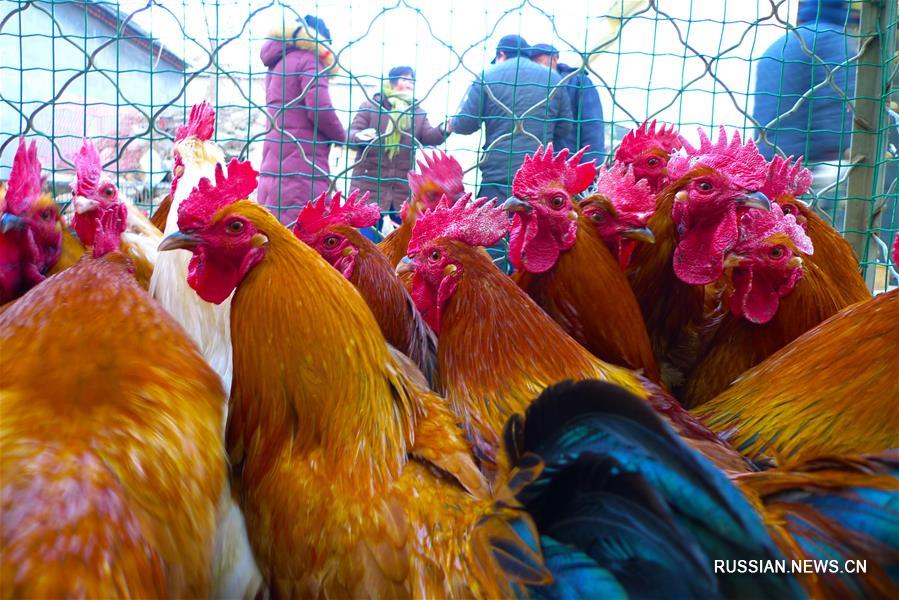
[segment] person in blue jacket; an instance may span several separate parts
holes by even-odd
[[[511,183],[526,155],[534,153],[539,145],[563,139],[571,125],[570,105],[565,94],[555,92],[560,81],[558,73],[532,61],[529,54],[530,45],[519,35],[508,35],[501,38],[490,66],[470,86],[459,110],[449,121],[447,131],[466,136],[484,129],[484,156],[480,163],[481,181],[477,196],[503,200],[511,195]],[[520,122],[526,134],[521,132],[515,126]]]
[[[799,0],[796,31],[788,32],[768,47],[758,60],[752,116],[759,124],[758,134],[760,151],[769,159],[775,154],[775,146],[788,156],[803,156],[815,175],[812,191],[817,193],[829,190],[822,195],[820,207],[831,214],[838,228],[842,225],[843,209],[833,202],[846,194],[835,182],[846,174],[847,165],[840,163],[848,158],[852,126],[852,116],[849,105],[855,91],[855,71],[852,65],[841,67],[833,74],[832,81],[845,95],[845,99],[832,85],[826,84],[817,89],[789,117],[777,118],[792,109],[802,96],[821,83],[836,66],[849,60],[858,50],[857,40],[845,32],[851,21],[849,3],[843,0]]]
[[[823,82],[828,73],[837,65],[845,62],[857,52],[858,46],[854,38],[845,34],[850,6],[843,0],[799,0],[796,32],[788,32],[768,47],[757,63],[753,118],[760,124],[759,135],[767,131],[767,144],[763,138],[759,149],[770,159],[774,154],[773,143],[787,155],[804,155],[809,163],[839,160],[849,147],[852,120],[848,102],[830,85],[824,85],[810,96],[795,113],[765,128],[780,115],[790,110],[798,100],[812,88]],[[855,79],[853,66],[840,68],[833,76],[833,83],[851,99],[854,95]],[[800,39],[817,58],[810,57],[803,49]]]
[[[530,54],[532,60],[558,73],[565,82],[564,86],[569,98],[574,126],[564,135],[553,141],[556,148],[566,147],[574,152],[588,144],[591,148],[585,155],[584,161],[596,160],[598,165],[604,160],[605,148],[604,126],[602,107],[597,89],[585,71],[559,62],[559,51],[549,44],[540,43],[531,47]]]

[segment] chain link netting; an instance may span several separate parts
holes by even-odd
[[[403,117],[423,109],[436,124],[457,113],[471,82],[483,77],[502,35],[511,34],[553,45],[571,68],[534,103],[526,107],[503,102],[489,85],[483,91],[512,127],[488,143],[483,134],[451,135],[439,145],[463,163],[466,187],[477,191],[485,156],[498,146],[520,138],[541,142],[525,124],[542,113],[567,84],[585,74],[599,92],[603,137],[600,158],[607,159],[627,130],[653,117],[677,125],[688,139],[696,139],[696,129],[725,125],[757,140],[761,147],[783,152],[777,137],[804,129],[802,154],[814,158],[818,137],[837,136],[838,153],[808,161],[817,178],[807,200],[853,242],[872,289],[878,292],[898,283],[887,249],[899,228],[897,178],[899,115],[896,1],[853,2],[838,27],[841,60],[827,57],[807,24],[797,22],[798,1],[621,0],[605,7],[593,1],[441,2],[340,0],[301,2],[138,0],[85,2],[60,0],[55,2],[0,1],[0,179],[7,179],[17,135],[37,139],[49,184],[64,204],[72,171],[71,158],[85,136],[93,139],[121,188],[138,205],[151,213],[169,190],[173,136],[194,103],[206,98],[217,110],[216,140],[230,156],[249,158],[259,168],[265,138],[290,109],[300,105],[315,88],[308,84],[296,97],[268,112],[266,100],[266,67],[260,60],[260,47],[276,31],[294,30],[298,19],[310,14],[327,21],[333,41],[315,38],[315,50],[330,57],[319,74],[336,67],[328,79],[333,107],[347,129],[366,102],[390,123],[369,142],[336,144],[323,164],[313,160],[304,144],[284,128],[285,144],[296,146],[313,176],[342,192],[354,187],[354,169],[373,152],[383,153],[388,139]],[[413,102],[405,112],[385,110],[378,98],[392,66],[409,65],[416,71]],[[791,44],[799,48],[802,60],[782,58],[772,93],[760,90],[764,55]],[[824,91],[846,114],[812,126],[814,102]],[[807,79],[801,92],[787,93],[793,63],[816,64],[823,75]],[[760,123],[760,103],[766,95],[774,99],[774,116]],[[424,146],[413,132],[408,145],[413,159]],[[378,169],[373,178],[385,186],[392,178]]]

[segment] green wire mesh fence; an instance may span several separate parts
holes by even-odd
[[[314,188],[347,190],[363,183],[381,194],[382,209],[389,213],[399,208],[385,190],[404,192],[404,170],[384,168],[384,155],[406,150],[410,167],[425,145],[439,145],[463,163],[468,190],[504,190],[483,179],[485,151],[509,146],[506,179],[516,169],[515,155],[543,136],[529,122],[568,123],[577,145],[591,141],[598,160],[606,160],[627,130],[650,118],[675,124],[688,139],[697,140],[696,129],[725,125],[755,139],[766,153],[803,154],[816,180],[806,200],[830,219],[854,246],[871,288],[879,292],[899,283],[887,250],[899,228],[897,178],[899,122],[896,0],[842,3],[838,0],[619,0],[614,2],[529,0],[490,1],[334,0],[283,2],[154,0],[24,2],[0,1],[0,179],[7,179],[17,135],[37,139],[50,186],[61,203],[67,202],[72,159],[84,136],[93,138],[122,190],[138,205],[151,213],[169,190],[173,136],[195,102],[206,99],[218,110],[215,138],[229,156],[249,158],[259,169],[265,140],[290,110],[318,100],[319,83],[307,85],[271,114],[266,109],[266,66],[260,58],[261,47],[273,36],[298,36],[298,19],[310,14],[326,22],[331,35],[317,35],[308,42],[333,70],[326,86],[341,127],[387,119],[386,130],[334,145],[321,160],[323,142],[284,137],[279,144],[299,146],[301,159],[317,181]],[[480,126],[472,135],[446,134],[438,127],[463,106],[469,86],[489,68],[501,37],[510,34],[553,46],[566,67],[539,83],[510,80],[510,97],[485,88],[489,119],[509,121],[505,133],[488,140]],[[389,92],[388,71],[399,64],[413,67],[415,84],[405,112],[384,107],[375,95]],[[575,114],[550,114],[559,94],[589,93],[596,88],[599,103]],[[398,126],[412,129],[412,138],[395,139],[389,134]],[[427,113],[429,124],[412,117],[416,111]]]

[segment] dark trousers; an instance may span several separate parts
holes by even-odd
[[[478,198],[495,198],[498,205],[501,204],[511,195],[511,187],[507,185],[494,183],[482,183],[478,191]],[[486,249],[499,269],[506,273],[511,273],[511,266],[507,259],[508,243],[507,239],[503,239],[499,243],[492,247]]]

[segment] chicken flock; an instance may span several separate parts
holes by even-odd
[[[250,163],[227,159],[213,140],[215,112],[206,102],[196,105],[176,137],[171,194],[150,220],[120,194],[89,139],[74,158],[73,216],[67,225],[43,185],[35,144],[21,140],[0,206],[0,473],[2,477],[1,597],[491,597],[578,598],[897,597],[899,583],[899,289],[871,297],[848,243],[802,200],[812,181],[800,158],[764,160],[754,144],[724,130],[692,146],[671,126],[649,122],[627,134],[609,165],[599,167],[566,149],[540,148],[517,170],[509,199],[472,198],[465,190],[458,161],[439,151],[426,156],[409,178],[412,191],[400,227],[377,245],[358,231],[378,222],[378,208],[357,192],[317,197],[288,229],[252,199],[259,176]],[[484,250],[505,240],[514,274],[502,273]],[[824,563],[819,572],[775,572],[771,564]],[[853,559],[867,561],[864,574],[839,568]]]

